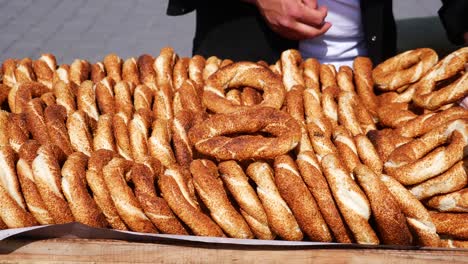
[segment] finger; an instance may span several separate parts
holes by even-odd
[[[294,26],[293,28],[301,38],[301,39],[305,39],[314,38],[322,35],[326,32],[328,31],[331,26],[331,23],[327,22],[323,23],[321,26],[317,27],[311,26],[303,23],[297,22]]]
[[[318,5],[317,0],[302,0],[302,4],[303,4],[308,7],[313,9],[317,9]]]
[[[321,6],[317,9],[311,8],[308,7],[303,9],[302,10],[301,14],[297,17],[298,21],[308,25],[313,25],[317,26],[323,24],[328,12],[328,10],[326,6]]]

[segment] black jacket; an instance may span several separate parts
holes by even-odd
[[[255,6],[236,0],[169,0],[167,15],[181,15],[196,10],[196,30],[193,45],[193,54],[199,54],[203,56],[217,56],[221,58],[228,58],[236,61],[243,60],[257,61],[262,60],[272,63],[279,59],[281,52],[289,48],[298,48],[298,42],[285,39],[271,31]],[[396,32],[395,23],[392,11],[392,0],[361,0],[362,18],[370,58],[376,64],[396,54]]]
[[[446,31],[447,36],[450,41],[455,44],[459,45],[464,44],[463,33],[468,32],[468,0],[442,0],[443,6],[439,10],[439,16],[442,23]]]

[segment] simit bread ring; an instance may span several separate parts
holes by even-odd
[[[231,87],[248,86],[263,91],[263,96],[264,100],[258,105],[263,106],[267,106],[278,109],[282,106],[285,96],[285,90],[279,77],[272,72],[267,68],[252,62],[238,62],[227,66],[219,70],[208,79],[204,87],[203,98],[203,102],[209,110],[218,113],[229,113],[250,107],[245,106],[238,106],[233,104],[226,99],[224,92],[227,88]]]
[[[382,174],[380,177],[382,181],[392,194],[402,211],[406,216],[408,225],[414,233],[422,246],[438,247],[440,243],[440,238],[436,231],[436,228],[427,210],[419,200],[414,197],[407,189],[396,180],[389,176]]]
[[[391,58],[378,65],[372,72],[373,79],[377,87],[384,91],[394,91],[406,85],[417,82],[424,74],[430,70],[433,65],[437,63],[438,58],[437,54],[434,50],[427,48],[416,49],[407,51]]]
[[[42,54],[40,58],[37,60],[33,61],[33,64],[32,64],[35,75],[36,75],[37,81],[43,84],[49,88],[52,88],[52,82],[54,73],[57,66],[55,56],[52,54]]]
[[[135,86],[139,85],[140,84],[140,80],[138,68],[136,60],[134,57],[133,57],[126,59],[123,64],[122,69],[122,80],[130,83]]]
[[[294,86],[298,85],[304,88],[304,80],[301,71],[300,67],[302,62],[302,57],[299,51],[294,49],[290,49],[282,52],[281,55],[281,62],[283,83],[286,91],[290,91]]]
[[[31,213],[38,222],[43,225],[50,224],[54,224],[54,221],[49,212],[43,200],[35,183],[32,168],[32,163],[34,159],[37,155],[37,151],[40,145],[37,141],[31,140],[24,143],[19,150],[19,159],[16,166],[16,169],[18,177],[27,207]]]
[[[194,160],[190,165],[190,170],[192,174],[195,188],[199,196],[210,212],[212,218],[224,231],[229,236],[235,238],[253,238],[253,235],[249,227],[242,216],[236,211],[229,200],[225,190],[224,190],[222,181],[219,178],[217,167],[212,161],[206,160]]]
[[[330,242],[333,240],[327,225],[324,220],[318,206],[303,180],[299,172],[295,163],[289,155],[276,156],[274,163],[274,173],[275,182],[280,193],[291,209],[301,229],[312,241]]]
[[[465,188],[458,191],[446,194],[435,196],[428,200],[426,203],[429,207],[436,209],[442,212],[461,212],[468,213],[468,188]]]
[[[359,184],[369,199],[373,217],[375,219],[380,238],[384,244],[401,245],[411,245],[412,237],[408,227],[406,223],[406,219],[394,197],[388,189],[382,182],[379,176],[375,172],[365,165],[358,165],[354,170],[355,176]]]
[[[264,209],[255,191],[249,183],[248,179],[243,170],[235,161],[227,161],[219,163],[218,168],[220,172],[220,175],[225,185],[236,201],[240,208],[240,212],[257,238],[262,239],[274,239],[275,235],[269,227],[268,219]]]
[[[142,164],[135,163],[132,167],[130,173],[130,177],[135,186],[134,191],[135,195],[144,211],[147,216],[162,233],[173,234],[187,235],[188,233],[175,216],[164,199],[157,197],[154,185],[154,176],[149,167]],[[160,167],[159,161],[155,167]],[[159,172],[156,175],[157,178],[159,176]],[[159,171],[160,168],[155,169]]]
[[[336,202],[344,219],[352,232],[357,243],[362,244],[379,244],[379,240],[369,223],[371,212],[370,204],[365,194],[353,180],[350,174],[341,163],[338,157],[332,153],[324,157],[321,162],[324,174],[325,175]]]
[[[128,230],[126,226],[120,217],[115,206],[103,177],[102,168],[108,164],[117,155],[111,151],[102,149],[94,151],[88,161],[88,169],[86,172],[86,178],[87,184],[90,188],[92,192],[94,200],[101,210],[106,218],[111,227],[118,230]]]
[[[273,171],[267,162],[254,162],[248,166],[246,173],[256,184],[257,193],[262,203],[266,213],[270,227],[274,233],[286,240],[303,240],[303,234],[291,210],[280,194],[274,182]]]
[[[82,153],[78,152],[75,152],[69,155],[62,168],[62,175],[61,184],[64,195],[67,200],[75,220],[81,223],[94,227],[99,227],[103,228],[107,226],[107,222],[103,214],[93,199],[88,192],[86,182],[86,172],[88,160],[88,157]]]
[[[213,115],[202,123],[197,124],[189,130],[189,139],[198,151],[203,154],[212,156],[221,160],[235,159],[242,160],[253,158],[272,158],[278,155],[285,154],[296,146],[299,142],[301,135],[300,127],[296,121],[288,114],[278,110],[268,107],[258,107],[234,113]],[[254,133],[256,132],[267,133],[273,136],[269,138],[258,135],[243,135],[236,137],[228,137],[223,135],[237,133]]]
[[[138,201],[134,195],[132,189],[128,186],[125,178],[127,173],[129,173],[133,163],[122,158],[115,157],[102,168],[102,174],[106,185],[119,215],[125,223],[131,230],[139,232],[157,233],[156,229],[152,223],[144,213]]]
[[[202,236],[208,236],[223,237],[224,235],[220,227],[201,211],[198,204],[190,190],[187,179],[183,174],[181,168],[175,166],[165,170],[158,182],[163,198],[166,200],[169,206],[176,215],[192,230],[195,235]]]
[[[452,103],[465,97],[468,93],[468,72],[465,71],[465,65],[468,61],[468,47],[464,47],[448,55],[433,67],[419,82],[415,84],[416,88],[413,98],[414,103],[419,106],[430,110],[434,110],[444,105]],[[450,84],[436,90],[437,83],[455,77],[459,77]]]
[[[88,81],[85,81],[79,86],[76,98],[78,111],[79,110],[80,110],[84,112],[91,118],[96,121],[98,121],[99,115],[99,114],[96,102],[96,96],[94,88],[94,84],[92,81],[86,80]]]
[[[41,196],[47,208],[55,223],[58,224],[73,222],[74,218],[66,200],[62,193],[61,182],[61,177],[60,165],[51,145],[42,145],[38,150],[35,158],[32,163],[32,169],[34,177],[34,181]]]

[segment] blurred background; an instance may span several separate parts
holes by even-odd
[[[113,52],[124,58],[140,55],[146,53],[157,55],[162,47],[171,45],[180,56],[190,56],[194,31],[195,17],[193,13],[184,16],[170,17],[165,15],[167,0],[4,0],[0,0],[0,62],[10,57],[19,58],[27,57],[36,58],[43,53],[53,53],[56,57],[59,64],[70,63],[76,58],[88,59],[91,63],[100,60],[107,54]],[[443,28],[438,17],[437,12],[441,5],[441,0],[394,0],[394,14],[397,20],[398,32],[398,46],[400,51],[421,47],[432,47],[442,56],[457,48],[448,42]]]

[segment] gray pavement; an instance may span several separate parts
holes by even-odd
[[[131,56],[137,56],[146,53],[157,55],[163,46],[172,46],[180,56],[190,56],[191,51],[195,17],[193,13],[188,15],[177,17],[170,17],[165,15],[167,0],[0,0],[0,62],[10,57],[21,58],[26,57],[37,58],[42,53],[49,52],[55,54],[59,63],[71,63],[74,58],[83,58],[93,62],[102,59],[107,53],[114,52],[124,58]],[[427,46],[435,48],[443,53],[454,49],[446,40],[443,29],[437,16],[437,11],[441,5],[439,0],[394,0],[394,13],[399,25],[399,50],[404,50],[417,47]]]

